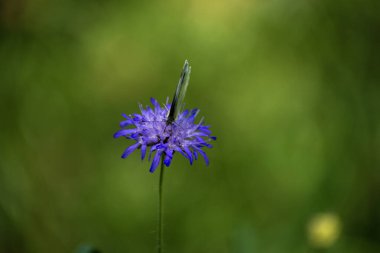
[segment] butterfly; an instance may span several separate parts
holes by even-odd
[[[185,61],[176,90],[174,94],[169,113],[167,118],[167,122],[166,122],[168,125],[173,123],[177,119],[179,112],[183,111],[184,103],[184,98],[186,93],[190,78],[191,71],[191,67],[189,64],[188,60],[185,60]]]

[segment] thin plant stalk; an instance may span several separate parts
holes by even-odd
[[[163,201],[162,203],[163,195],[163,188],[164,168],[164,158],[162,155],[161,160],[161,164],[159,180],[159,192],[158,211],[158,216],[157,235],[157,252],[160,253],[162,252],[163,238],[163,213]]]

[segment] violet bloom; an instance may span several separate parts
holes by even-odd
[[[122,158],[126,158],[130,154],[137,149],[141,149],[141,159],[144,159],[148,148],[150,147],[149,157],[149,161],[153,152],[155,153],[149,172],[154,172],[160,162],[161,157],[163,157],[165,166],[169,166],[175,152],[178,152],[188,159],[191,165],[197,159],[199,154],[203,157],[208,166],[209,160],[206,154],[202,149],[204,147],[210,148],[213,146],[209,142],[217,138],[212,136],[208,126],[203,124],[203,118],[199,123],[195,123],[195,118],[200,110],[196,109],[190,110],[185,110],[179,114],[174,122],[168,123],[167,121],[171,105],[167,103],[161,107],[155,99],[151,97],[151,102],[154,107],[153,109],[148,106],[144,109],[142,105],[139,105],[142,114],[122,115],[126,119],[120,123],[121,130],[115,133],[113,138],[117,138],[123,136],[136,142],[127,148],[122,155]]]

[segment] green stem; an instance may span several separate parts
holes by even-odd
[[[161,164],[159,180],[159,193],[158,212],[158,219],[157,238],[157,252],[160,253],[162,252],[163,236],[163,228],[162,224],[163,216],[163,205],[162,201],[163,189],[164,166],[164,158],[162,155],[161,160]]]

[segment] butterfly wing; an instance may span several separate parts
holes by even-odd
[[[170,111],[168,117],[167,122],[170,123],[174,122],[177,117],[179,113],[183,108],[183,103],[187,88],[190,79],[191,67],[188,61],[186,60],[184,64],[178,84],[171,104]]]

